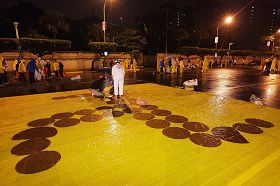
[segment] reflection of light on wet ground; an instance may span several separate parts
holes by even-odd
[[[235,75],[234,71],[230,70],[223,70],[225,71],[221,71],[220,75],[219,73],[218,75],[215,83],[213,84],[216,84],[215,89],[214,87],[212,91],[217,94],[224,96],[228,96],[228,93],[229,95],[231,91],[227,88],[229,87],[231,82],[230,79],[235,76]]]

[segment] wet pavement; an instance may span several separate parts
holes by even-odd
[[[1,167],[0,174],[1,185],[137,185],[215,185],[220,186],[227,185],[231,186],[242,185],[279,185],[280,141],[280,109],[260,106],[246,102],[212,94],[188,91],[150,83],[126,85],[124,99],[116,100],[95,98],[91,96],[87,90],[79,90],[1,98],[0,116],[0,163]],[[140,105],[136,102],[139,97],[148,102],[148,105]]]
[[[184,81],[196,78],[198,79],[198,85],[195,89],[195,91],[202,92],[208,92],[226,97],[245,101],[249,101],[250,96],[254,94],[261,99],[262,103],[267,106],[276,108],[280,108],[280,75],[275,74],[268,76],[264,76],[258,71],[259,67],[255,67],[239,66],[240,67],[229,69],[225,68],[211,69],[205,73],[201,73],[196,70],[187,70],[182,74],[160,74],[155,72],[155,69],[149,68],[141,69],[135,73],[128,71],[126,73],[125,85],[131,84],[152,83],[174,87],[181,87]],[[97,72],[85,71],[77,71],[75,72],[68,72],[67,77],[63,80],[52,80],[44,82],[38,82],[32,85],[25,83],[25,85],[19,85],[17,81],[13,79],[12,74],[9,74],[10,84],[0,88],[0,97],[16,96],[23,95],[45,93],[85,89],[90,87],[92,81],[96,79],[98,74]],[[73,81],[69,79],[77,75],[81,75],[81,81]]]

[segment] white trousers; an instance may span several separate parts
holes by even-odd
[[[114,84],[114,94],[115,96],[119,95],[122,96],[123,94],[124,79],[123,78],[121,79],[115,79],[113,80]]]

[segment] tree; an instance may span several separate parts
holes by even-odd
[[[97,42],[102,41],[103,37],[103,32],[102,32],[100,24],[96,23],[93,23],[93,24],[89,26],[88,31],[88,36],[89,40],[95,41]]]
[[[48,11],[45,15],[40,18],[40,27],[42,31],[42,33],[44,33],[50,37],[52,36],[53,39],[56,39],[58,35],[62,38],[63,38],[63,34],[67,33],[69,30],[69,25],[66,21],[64,15],[61,14],[56,12]]]
[[[118,43],[119,47],[119,50],[130,52],[134,50],[136,50],[143,51],[145,46],[147,45],[147,43],[146,38],[141,35],[138,34],[136,30],[130,28],[126,28],[121,31],[114,37],[115,42]]]
[[[48,54],[51,54],[57,51],[68,50],[71,48],[71,41],[65,40],[61,40],[45,39],[27,38],[22,38],[18,40],[22,49],[30,52],[38,56],[39,57],[41,57]]]

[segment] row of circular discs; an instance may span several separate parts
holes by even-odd
[[[105,117],[112,117],[116,118],[122,116],[126,113],[133,114],[133,119],[146,121],[146,126],[157,129],[162,129],[162,134],[173,139],[184,139],[189,138],[194,143],[206,147],[216,147],[222,144],[221,139],[231,142],[238,143],[249,143],[239,132],[245,132],[251,134],[259,134],[264,132],[260,127],[268,128],[273,127],[272,123],[263,120],[250,118],[246,119],[246,123],[238,123],[233,125],[233,127],[216,127],[211,130],[212,134],[204,133],[210,130],[208,126],[202,123],[196,122],[189,122],[185,116],[173,115],[171,111],[160,109],[154,105],[137,106],[135,102],[129,102],[133,106],[129,107],[123,100],[111,100],[106,103],[114,106],[103,106],[92,109],[85,109],[79,110],[73,113],[69,112],[55,114],[48,118],[39,119],[29,122],[28,126],[32,128],[20,132],[12,137],[13,140],[26,140],[12,148],[11,153],[18,156],[28,155],[18,162],[15,168],[17,172],[25,174],[31,174],[43,171],[48,169],[55,165],[61,158],[60,153],[55,151],[44,151],[52,143],[47,138],[54,137],[57,133],[56,127],[70,127],[79,124],[80,121],[87,122],[94,122],[102,120]],[[176,125],[179,124],[183,127],[170,127],[171,123]],[[72,117],[76,115],[81,117],[78,119]],[[48,127],[46,126],[52,124],[55,126],[55,127]],[[164,119],[158,119],[154,117],[164,117]],[[102,111],[102,115],[95,112]]]

